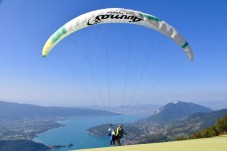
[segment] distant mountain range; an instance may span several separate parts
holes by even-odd
[[[156,110],[161,107],[161,105],[153,104],[144,104],[140,105],[123,105],[115,107],[112,107],[112,110],[117,113],[124,114],[151,114]]]
[[[0,101],[0,119],[12,119],[29,118],[38,117],[40,118],[45,117],[61,117],[80,116],[84,116],[103,115],[112,115],[117,114],[107,111],[95,109],[77,108],[56,107],[45,107],[27,104],[21,104],[8,102]]]
[[[128,104],[130,105],[125,105],[113,106],[106,108],[109,110],[116,113],[123,114],[151,114],[156,110],[162,106],[163,105],[155,104],[150,104],[132,105]],[[84,107],[92,109],[98,109],[101,107],[97,106],[84,106]]]

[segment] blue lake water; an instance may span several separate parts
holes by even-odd
[[[111,122],[112,124],[119,123],[130,123],[142,118],[146,117],[146,115],[138,114],[134,114],[130,115],[126,115],[108,116],[83,117],[79,117],[59,122],[65,125],[66,126],[50,130],[41,134],[36,138],[33,140],[43,143],[47,145],[66,145],[71,143],[75,146],[71,147],[67,147],[56,150],[54,151],[64,151],[78,149],[92,148],[105,147],[109,146],[109,138],[107,137],[101,137],[95,136],[86,132],[86,129],[95,126],[102,124],[106,124]]]

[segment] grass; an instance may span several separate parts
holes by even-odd
[[[93,149],[89,149],[77,150],[78,151],[227,151],[227,135],[221,135],[223,136],[213,137],[212,138],[196,139],[191,140],[177,141],[172,142],[158,143],[147,144],[135,145],[124,146],[116,147],[118,146],[113,147],[97,148]]]

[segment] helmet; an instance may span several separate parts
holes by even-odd
[[[122,125],[120,124],[117,126],[122,128]]]
[[[111,128],[109,128],[108,131],[111,131]]]

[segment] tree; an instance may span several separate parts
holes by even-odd
[[[217,121],[215,125],[206,129],[196,133],[189,137],[192,139],[199,138],[204,138],[216,136],[223,134],[226,134],[227,132],[227,114],[225,115],[220,119]]]
[[[226,133],[227,131],[227,115],[224,115],[224,117],[220,119],[216,122],[215,127],[218,133],[219,134]]]
[[[217,136],[217,134],[215,128],[216,127],[210,127],[212,128],[208,128],[202,131],[201,134],[202,138],[206,138],[210,137]]]

